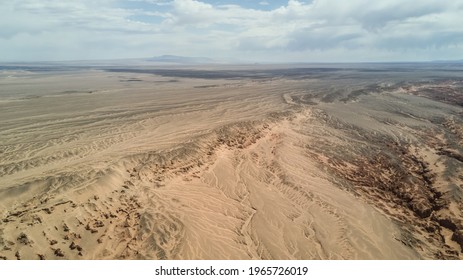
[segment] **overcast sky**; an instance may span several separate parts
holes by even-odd
[[[413,61],[463,59],[463,0],[349,0],[277,1],[263,0],[251,1],[229,0],[5,0],[0,0],[0,61],[32,61],[131,58],[149,57],[170,54],[185,56],[199,56],[261,62],[298,62]]]

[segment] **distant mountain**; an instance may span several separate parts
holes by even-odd
[[[201,64],[212,63],[216,62],[213,59],[205,57],[189,57],[170,55],[161,55],[163,56],[159,56],[146,59],[147,61],[154,62],[165,63],[184,64]]]

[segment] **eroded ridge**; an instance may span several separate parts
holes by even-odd
[[[407,118],[394,116],[395,110],[406,112],[405,104],[400,108],[395,107],[393,112],[379,115],[372,115],[368,112],[357,111],[357,104],[346,104],[352,111],[333,112],[334,106],[327,106],[326,110],[314,110],[313,124],[317,127],[324,127],[323,130],[312,129],[305,133],[312,139],[312,143],[306,145],[307,155],[318,162],[321,167],[327,168],[331,180],[344,189],[354,194],[387,215],[402,228],[400,236],[396,236],[403,244],[418,251],[423,258],[460,259],[462,250],[461,233],[463,224],[461,195],[462,177],[462,166],[459,158],[461,138],[460,129],[461,119],[457,116],[438,118],[431,114],[419,116],[408,114]],[[436,106],[436,103],[424,101],[423,111],[427,106]],[[392,95],[392,99],[385,98],[381,101],[393,103],[397,95]],[[370,123],[356,122],[363,117],[368,118]]]

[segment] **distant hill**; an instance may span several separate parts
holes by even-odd
[[[212,63],[216,62],[213,59],[205,57],[189,57],[170,55],[161,55],[163,56],[158,56],[146,59],[147,61],[154,62],[165,63],[184,64],[201,64]]]

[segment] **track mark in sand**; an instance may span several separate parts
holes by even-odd
[[[288,256],[295,257],[298,253],[315,258],[338,258],[349,259],[354,257],[354,250],[346,236],[348,226],[343,217],[339,215],[335,207],[331,206],[320,197],[312,192],[306,190],[304,186],[297,183],[292,182],[291,178],[295,174],[288,173],[281,167],[277,155],[279,153],[280,145],[283,141],[295,141],[290,139],[284,139],[287,127],[281,127],[281,122],[267,131],[263,136],[250,146],[245,149],[238,149],[234,154],[227,154],[234,159],[233,171],[237,189],[244,190],[244,194],[237,198],[246,213],[247,218],[242,221],[237,232],[249,255],[255,258],[275,258],[274,249],[267,248],[266,242],[261,241],[266,238],[255,231],[254,216],[261,211],[265,215],[265,211],[260,206],[254,205],[249,201],[249,197],[261,191],[254,188],[258,185],[267,188],[272,192],[276,190],[286,203],[291,204],[298,212],[285,216],[288,223],[297,224],[307,218],[301,218],[301,213],[308,215],[313,207],[317,207],[318,211],[325,213],[326,217],[336,225],[337,231],[329,234],[335,236],[336,242],[340,248],[336,254],[326,249],[327,244],[322,241],[325,237],[319,237],[317,228],[306,228],[315,225],[310,221],[303,222],[300,228],[300,235],[308,239],[318,247],[313,251],[296,247],[296,241],[287,240],[283,242],[286,248],[281,251]],[[213,186],[217,186],[216,180],[209,181]],[[305,251],[300,253],[301,249]]]
[[[349,227],[344,217],[338,213],[340,210],[333,206],[314,191],[307,190],[305,186],[293,181],[293,178],[297,178],[299,174],[307,174],[310,170],[305,170],[304,165],[281,166],[289,162],[282,159],[281,145],[293,145],[291,150],[286,149],[287,153],[292,150],[301,152],[303,147],[303,143],[307,142],[303,135],[294,132],[301,128],[303,123],[308,121],[312,116],[310,111],[306,110],[298,114],[293,118],[284,123],[284,126],[289,126],[290,135],[283,133],[273,136],[274,144],[272,150],[272,156],[265,168],[272,171],[277,178],[277,184],[278,190],[292,201],[297,209],[302,213],[309,211],[309,213],[313,211],[312,209],[316,208],[324,213],[336,224],[336,231],[329,233],[336,242],[337,246],[341,246],[342,250],[334,254],[328,250],[319,237],[313,220],[319,220],[313,216],[310,222],[306,222],[313,233],[312,237],[314,237],[313,241],[317,244],[319,251],[324,252],[318,257],[331,259],[332,258],[351,259],[355,256],[353,248],[347,236],[347,232]],[[291,156],[287,158],[297,159],[297,156]],[[305,229],[304,234],[307,238],[307,233]],[[283,155],[288,157],[288,154]]]
[[[246,184],[242,179],[239,174],[243,171],[243,160],[239,160],[236,165],[234,172],[237,179],[238,177],[237,184],[241,186],[239,189],[243,191],[245,195],[237,195],[240,204],[243,210],[240,214],[244,215],[240,227],[237,231],[237,234],[241,237],[240,242],[243,246],[244,245],[247,251],[247,255],[251,258],[255,258],[260,255],[256,254],[258,246],[256,243],[256,238],[252,236],[252,220],[257,211],[257,209],[253,207],[249,200],[250,191]]]

